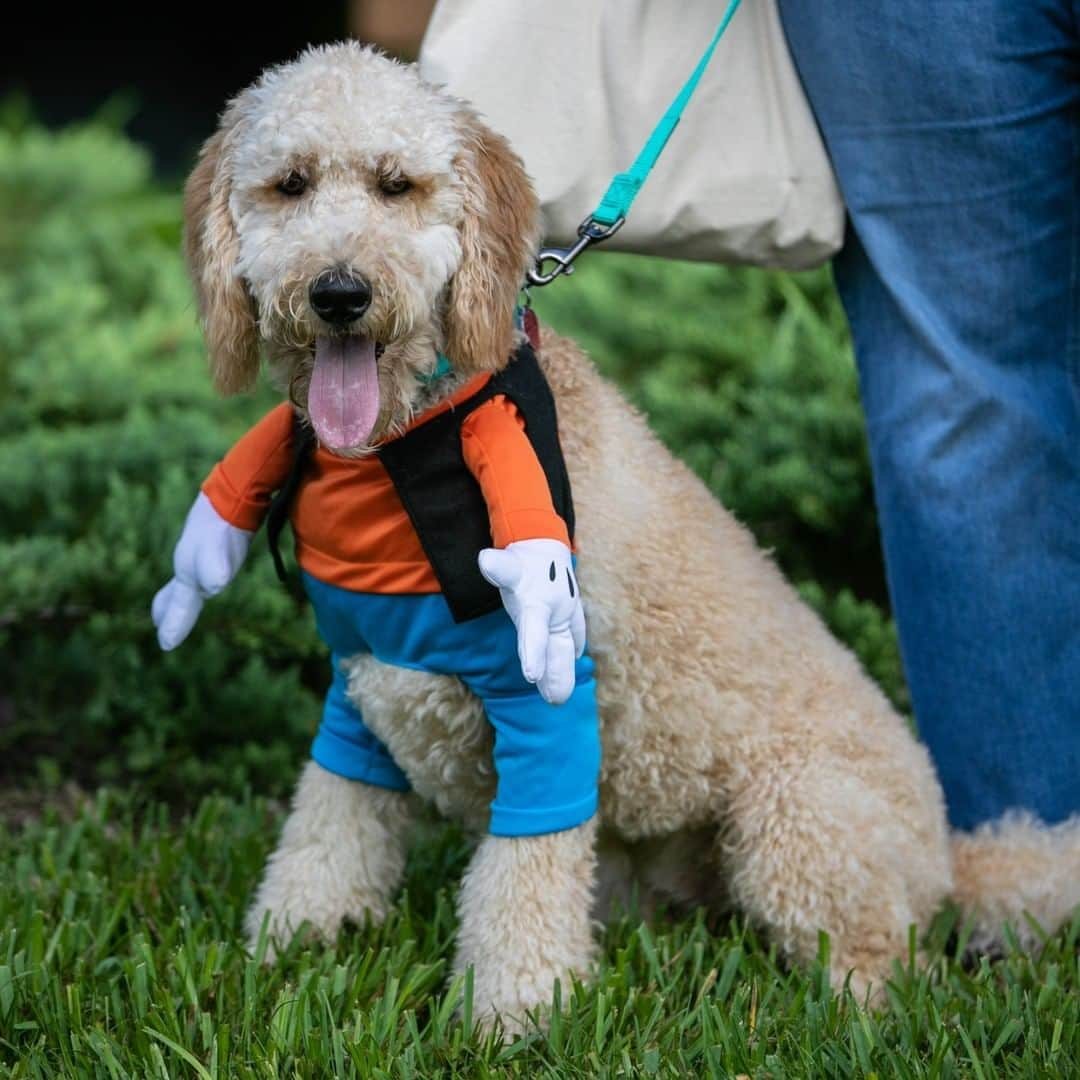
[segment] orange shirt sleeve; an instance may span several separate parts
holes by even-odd
[[[292,436],[293,412],[289,403],[283,403],[271,411],[239,440],[209,474],[201,489],[221,516],[236,527],[252,531],[258,529],[268,509],[274,492],[283,485],[288,475],[292,459]]]
[[[502,548],[513,542],[529,539],[556,539],[570,546],[567,525],[555,511],[546,476],[524,429],[525,423],[516,406],[502,394],[480,406],[467,417],[462,426],[462,447],[466,465],[479,484],[488,507],[494,546]]]

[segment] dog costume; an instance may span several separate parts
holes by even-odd
[[[532,540],[572,544],[573,512],[568,479],[558,442],[554,403],[530,342],[523,342],[502,372],[477,376],[363,457],[347,458],[318,446],[298,458],[297,440],[303,437],[288,403],[274,408],[225,455],[202,485],[203,513],[216,515],[229,527],[250,535],[264,522],[275,495],[294,475],[289,510],[304,587],[314,607],[319,632],[331,650],[333,677],[312,749],[313,760],[336,775],[396,790],[409,790],[408,780],[347,695],[341,660],[367,652],[384,663],[461,678],[482,702],[494,732],[494,764],[498,782],[488,831],[503,836],[535,835],[575,827],[596,813],[600,747],[592,661],[584,648],[574,664],[575,686],[564,704],[549,704],[522,671],[512,598],[484,579],[477,561],[483,548],[509,549]],[[550,588],[575,596],[577,587],[572,568],[552,560],[547,572]]]

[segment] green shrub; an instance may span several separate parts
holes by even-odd
[[[267,389],[250,399],[218,401],[210,389],[188,284],[179,255],[179,201],[176,191],[156,191],[144,152],[106,128],[84,127],[50,135],[34,128],[0,134],[0,202],[15,209],[0,224],[0,632],[0,767],[10,779],[58,762],[62,771],[89,782],[134,777],[166,795],[250,783],[270,792],[283,791],[317,719],[324,664],[308,612],[277,585],[266,559],[260,557],[225,596],[208,605],[198,631],[177,654],[160,654],[149,618],[149,599],[170,574],[172,545],[199,482],[224,449],[275,399]]]
[[[818,580],[831,591],[848,585],[882,603],[885,598],[863,422],[846,324],[826,271],[797,275],[597,254],[586,260],[578,273],[545,289],[536,302],[541,315],[558,327],[570,330],[586,347],[601,369],[622,386],[666,444],[701,476],[718,498],[751,528],[794,580]]]
[[[200,479],[232,441],[276,399],[266,387],[251,397],[224,401],[213,397],[179,250],[179,195],[155,186],[145,153],[115,132],[93,124],[55,133],[16,124],[0,134],[0,451],[0,779],[68,775],[86,782],[135,778],[150,792],[173,798],[209,789],[286,791],[316,724],[329,669],[306,607],[277,584],[259,538],[248,567],[226,594],[208,604],[197,630],[176,654],[159,652],[148,613],[152,594],[170,575],[172,545]],[[826,275],[789,276],[598,255],[536,300],[541,316],[586,344],[599,364],[647,414],[662,438],[756,534],[895,700],[905,702],[893,632],[880,606],[884,596],[861,417],[844,323]]]

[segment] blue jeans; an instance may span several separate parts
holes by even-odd
[[[384,663],[422,671],[458,676],[481,700],[494,732],[494,765],[497,783],[488,830],[494,835],[523,836],[567,830],[587,820],[597,811],[601,752],[592,660],[587,651],[575,664],[576,686],[568,701],[558,706],[548,704],[522,674],[514,625],[503,608],[465,623],[455,623],[443,594],[386,595],[354,592],[322,582],[305,572],[303,582],[314,609],[319,633],[332,649],[333,678],[312,750],[313,759],[325,768],[344,777],[395,790],[409,790],[409,781],[383,744],[366,727],[360,713],[346,695],[346,681],[339,664],[341,658],[369,652]]]
[[[1080,151],[1080,29],[1072,0],[780,0],[786,34],[833,161],[849,212],[847,241],[833,268],[853,333],[867,423],[888,578],[917,720],[938,768],[953,825],[967,829],[1022,807],[1052,824],[1080,811]]]

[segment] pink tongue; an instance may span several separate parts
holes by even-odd
[[[379,394],[374,341],[358,335],[349,335],[341,338],[319,338],[316,343],[315,360],[308,396],[308,409],[313,426],[321,443],[328,448],[338,450],[355,447],[367,441],[374,427],[379,411]]]

